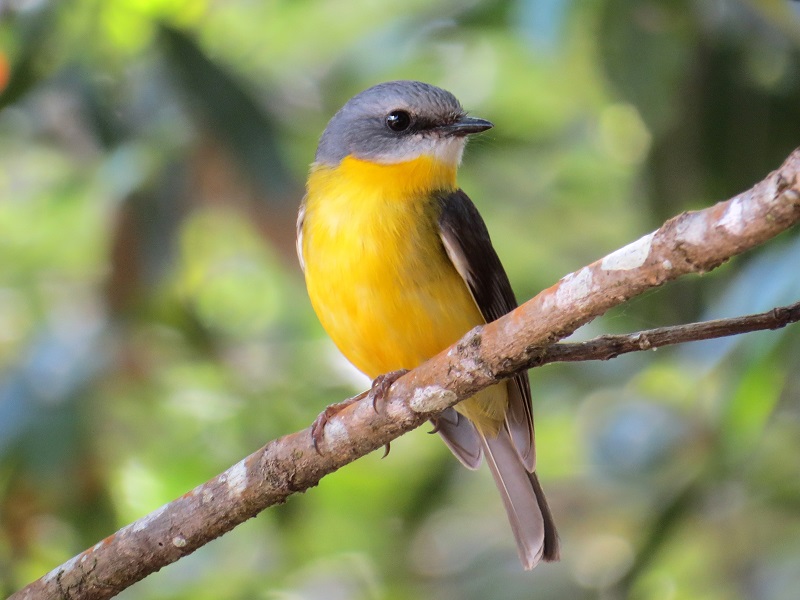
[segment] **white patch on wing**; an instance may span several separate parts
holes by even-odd
[[[305,215],[305,203],[303,202],[299,208],[296,226],[296,249],[301,269],[304,273],[305,269],[305,266],[303,254],[303,227]]]
[[[440,231],[440,237],[443,243],[447,255],[466,285],[471,297],[481,313],[483,313],[473,293],[472,289],[475,283],[470,271],[469,264],[461,249],[453,243]]]
[[[445,248],[446,254],[455,267],[457,271],[464,281],[470,286],[474,283],[470,275],[469,266],[465,257],[458,247],[449,240],[447,236],[440,234],[440,237]]]

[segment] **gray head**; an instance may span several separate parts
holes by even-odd
[[[321,137],[315,159],[316,163],[335,166],[348,155],[378,163],[389,164],[412,160],[424,155],[431,155],[443,161],[456,164],[460,161],[467,135],[491,128],[491,122],[467,116],[457,99],[449,91],[418,81],[393,81],[380,84],[363,91],[348,101],[331,119]]]

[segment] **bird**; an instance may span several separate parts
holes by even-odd
[[[356,94],[332,116],[320,138],[297,219],[297,251],[312,306],[331,340],[355,367],[373,379],[373,388],[384,386],[458,341],[468,330],[503,316],[518,306],[509,279],[493,247],[486,225],[474,204],[457,184],[457,173],[468,137],[494,127],[490,121],[468,115],[452,92],[420,81],[401,80],[381,83]],[[559,560],[559,542],[554,521],[535,470],[536,460],[530,386],[527,372],[482,390],[433,419],[434,427],[459,461],[469,469],[478,469],[484,456],[504,503],[523,568],[529,571],[541,561]]]

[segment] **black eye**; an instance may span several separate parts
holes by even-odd
[[[411,117],[409,113],[403,110],[395,110],[388,114],[386,118],[386,125],[392,130],[396,132],[401,132],[407,130],[411,124]]]

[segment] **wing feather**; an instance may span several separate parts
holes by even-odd
[[[441,210],[439,221],[440,236],[446,252],[458,272],[464,280],[486,322],[495,320],[516,308],[517,302],[506,273],[492,245],[488,231],[477,209],[462,189],[439,196]],[[530,473],[535,470],[535,449],[530,387],[527,373],[520,373],[508,384],[509,408],[506,418],[506,424],[519,456]]]
[[[296,250],[301,269],[303,271],[305,270],[305,266],[303,252],[303,229],[306,209],[305,204],[305,198],[299,208],[297,221],[296,224]]]

